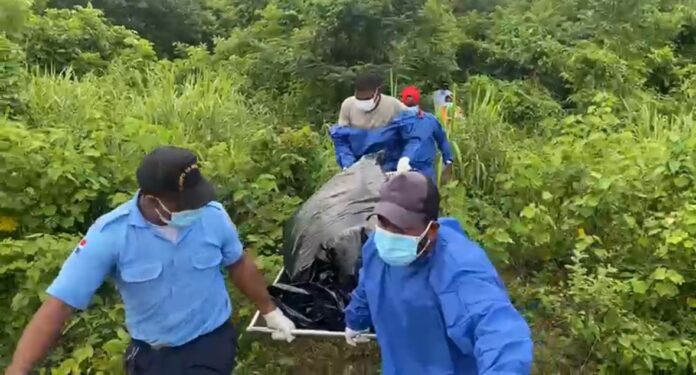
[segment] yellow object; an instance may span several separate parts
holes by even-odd
[[[6,216],[0,216],[0,232],[5,232],[9,233],[13,232],[17,229],[18,225],[18,223],[15,218]]]

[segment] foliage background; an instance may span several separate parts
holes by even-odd
[[[337,170],[326,132],[357,71],[370,66],[390,78],[386,91],[416,83],[429,92],[441,81],[452,81],[463,116],[449,116],[445,125],[457,150],[454,181],[443,187],[445,211],[463,221],[468,234],[483,245],[505,278],[513,300],[533,327],[536,346],[535,373],[696,373],[696,135],[693,130],[696,99],[696,3],[684,0],[331,0],[181,0],[124,2],[120,0],[0,0],[0,213],[0,369],[8,364],[15,342],[65,258],[94,219],[131,196],[135,189],[134,169],[145,152],[160,144],[176,144],[196,150],[260,267],[271,279],[280,267],[279,248],[282,224],[307,197]],[[42,374],[119,374],[121,354],[128,339],[122,325],[123,309],[111,285],[101,288],[90,310],[75,315],[53,355],[42,364]],[[288,348],[244,335],[240,342],[238,374],[309,373],[374,373],[378,359],[373,346],[353,352],[339,343],[302,341]],[[236,294],[235,322],[247,325],[254,308]]]

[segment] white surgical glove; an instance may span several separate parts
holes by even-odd
[[[412,169],[410,165],[410,158],[406,157],[401,157],[403,158],[400,158],[397,164],[397,167],[396,172],[400,173],[409,171]]]
[[[346,326],[345,333],[345,337],[346,343],[352,346],[357,346],[357,344],[366,343],[371,340],[367,337],[363,335],[369,332],[368,330],[360,331],[355,331],[347,327]]]
[[[275,340],[283,340],[289,343],[293,341],[294,339],[292,332],[296,328],[293,322],[287,318],[279,308],[277,308],[269,313],[263,316],[266,322],[267,327],[273,329],[272,338]]]

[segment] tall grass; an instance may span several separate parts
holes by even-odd
[[[444,126],[452,144],[455,160],[455,175],[469,187],[487,193],[492,193],[495,186],[495,176],[504,169],[510,142],[515,138],[513,129],[503,119],[501,107],[505,98],[498,95],[491,87],[481,87],[463,93],[460,98],[455,96],[454,101],[464,106],[463,116],[454,116],[455,109],[450,109],[450,114],[444,122]]]
[[[275,122],[264,105],[252,105],[238,90],[241,81],[234,74],[221,70],[210,70],[188,74],[183,74],[170,64],[160,64],[143,72],[127,71],[123,68],[113,67],[107,74],[100,76],[88,75],[77,80],[69,70],[59,75],[37,74],[32,75],[25,94],[28,105],[27,117],[30,125],[36,127],[50,127],[59,126],[81,131],[95,127],[125,126],[125,123],[134,121],[144,124],[156,125],[181,134],[185,143],[195,142],[205,144],[242,138],[255,131],[272,126]]]
[[[658,141],[665,141],[675,137],[682,139],[687,138],[692,135],[696,123],[693,112],[682,113],[678,114],[668,114],[662,113],[656,106],[648,104],[641,104],[635,108],[627,108],[629,128],[636,137],[643,139],[652,139]]]

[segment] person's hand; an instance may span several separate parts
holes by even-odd
[[[296,328],[293,322],[287,318],[279,308],[277,308],[269,313],[264,315],[267,327],[272,329],[275,331],[272,334],[272,339],[277,340],[283,340],[289,343],[293,341],[294,339],[292,332]]]
[[[452,163],[450,160],[449,162],[447,162],[442,172],[441,181],[443,185],[450,181],[452,177],[453,170]]]
[[[363,335],[369,332],[368,330],[360,331],[355,331],[347,327],[346,326],[345,333],[345,339],[347,344],[353,346],[358,346],[356,345],[369,342],[371,340],[367,337]]]
[[[397,167],[396,172],[399,173],[407,172],[411,170],[412,169],[410,165],[410,159],[407,157],[404,157],[400,158],[397,164]]]

